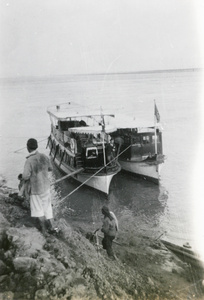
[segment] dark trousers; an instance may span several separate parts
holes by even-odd
[[[104,237],[102,241],[103,249],[106,249],[107,253],[109,257],[113,257],[114,255],[114,253],[112,247],[112,241],[113,241],[115,237],[113,236],[109,236],[104,234]]]

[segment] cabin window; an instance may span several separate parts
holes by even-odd
[[[80,127],[81,125],[81,123],[79,121],[75,120],[70,120],[68,121],[60,121],[58,122],[59,128],[61,131],[66,131],[70,128],[76,127]]]
[[[86,151],[86,158],[89,159],[93,159],[98,157],[98,149],[95,147],[90,147],[92,148],[87,148]]]
[[[155,136],[152,136],[152,143],[155,143]],[[160,136],[157,135],[157,142],[160,142]]]
[[[143,144],[151,143],[150,142],[150,136],[143,136],[142,138]]]

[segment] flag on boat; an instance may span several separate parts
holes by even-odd
[[[157,122],[160,122],[160,115],[158,109],[156,105],[156,104],[155,102],[155,107],[154,112]]]

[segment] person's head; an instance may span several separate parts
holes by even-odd
[[[22,180],[22,174],[19,174],[18,176],[18,180]]]
[[[37,149],[38,148],[38,144],[36,139],[32,138],[30,138],[27,142],[27,146],[28,152],[31,152]]]
[[[102,210],[101,210],[103,215],[105,216],[103,217],[108,217],[111,221],[113,219],[111,215],[108,207],[104,205],[102,208]]]

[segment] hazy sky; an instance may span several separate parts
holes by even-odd
[[[0,0],[0,77],[59,75],[82,73],[121,72],[166,69],[191,68],[202,67],[203,62],[201,58],[202,50],[202,23],[204,8],[204,1],[200,0]]]

